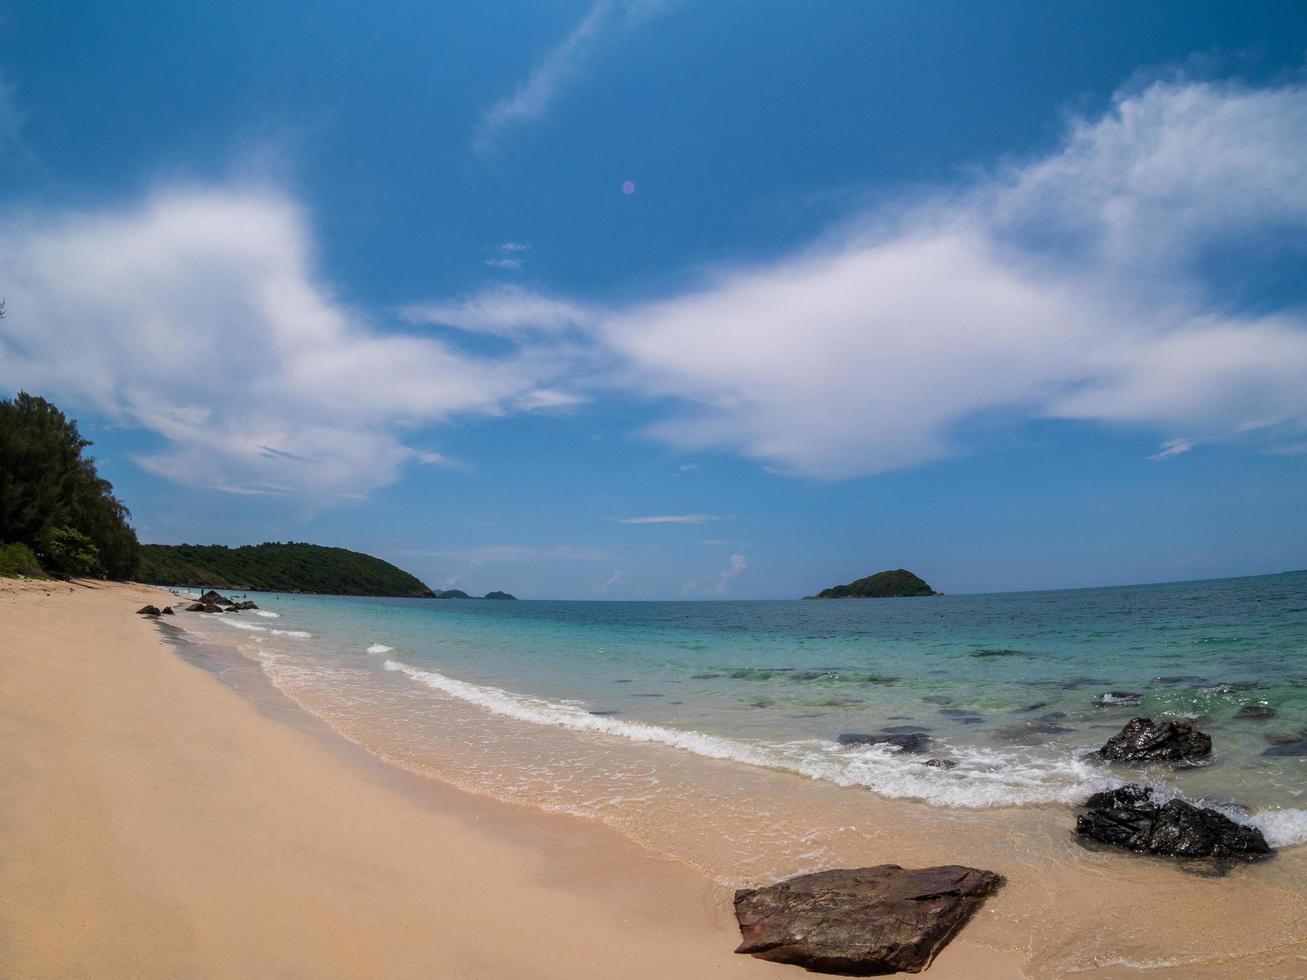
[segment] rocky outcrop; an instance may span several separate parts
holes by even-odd
[[[258,607],[253,601],[245,600],[233,604],[232,609],[237,611],[252,610],[258,609]]]
[[[1076,833],[1098,841],[1142,853],[1190,858],[1253,858],[1269,855],[1271,850],[1260,830],[1237,823],[1214,809],[1198,807],[1176,798],[1158,804],[1151,788],[1131,783],[1115,790],[1096,793],[1088,799],[1086,812],[1077,818]]]
[[[198,601],[187,606],[185,611],[192,612],[206,612],[206,604]]]
[[[212,590],[203,593],[200,598],[200,601],[207,604],[212,604],[226,606],[232,605],[233,601]]]
[[[163,615],[175,615],[173,608],[170,606],[165,606],[160,613]]]
[[[161,611],[156,605],[149,604],[137,610],[137,615],[157,616],[161,615]]]
[[[894,864],[858,869],[839,869],[799,876],[764,888],[737,890],[734,903],[743,941],[735,952],[750,954],[766,960],[797,965],[813,971],[858,976],[870,976],[898,972],[922,972],[963,927],[988,896],[1004,883],[1001,875],[956,865],[907,870]]]
[[[1189,722],[1153,722],[1150,718],[1136,717],[1127,722],[1120,733],[1110,739],[1094,755],[1108,761],[1135,763],[1166,762],[1183,762],[1207,757],[1211,752],[1212,742],[1209,736],[1199,731]]]
[[[846,584],[824,589],[815,595],[803,597],[807,599],[880,598],[932,596],[940,595],[918,576],[904,568],[879,572]]]

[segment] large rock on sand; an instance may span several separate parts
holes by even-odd
[[[1153,797],[1153,789],[1137,784],[1130,784],[1114,790],[1093,794],[1087,802],[1087,812],[1077,817],[1076,834],[1137,852],[1191,858],[1254,858],[1270,854],[1271,850],[1260,830],[1237,823],[1214,809],[1198,807],[1175,798],[1159,804]]]
[[[1094,755],[1109,761],[1136,763],[1189,761],[1210,755],[1212,743],[1210,737],[1194,728],[1190,722],[1153,722],[1150,718],[1136,717],[1127,722],[1120,733],[1110,739]]]
[[[734,904],[743,939],[736,953],[747,953],[766,960],[797,965],[813,971],[858,976],[870,976],[898,972],[922,972],[962,928],[987,897],[1003,883],[1001,875],[956,865],[907,870],[893,864],[859,869],[838,869],[795,877],[767,887],[737,891]]]
[[[152,603],[137,610],[137,615],[156,616],[161,615],[160,609]]]

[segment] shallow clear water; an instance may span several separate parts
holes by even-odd
[[[812,791],[848,787],[951,809],[1073,804],[1098,787],[1141,776],[1177,794],[1240,805],[1280,845],[1307,839],[1307,756],[1263,754],[1307,731],[1307,573],[1109,589],[888,600],[649,603],[377,599],[254,594],[264,615],[188,616],[184,626],[239,640],[283,691],[376,754],[493,795],[645,827],[681,825],[667,813],[729,808],[727,796],[749,795],[749,813],[770,813],[768,827],[741,837],[727,865],[765,845],[785,858],[766,867],[818,864],[830,846],[805,811],[851,805],[847,795],[817,799]],[[1137,714],[1199,718],[1216,745],[1211,765],[1184,771],[1112,769],[1081,759]],[[908,727],[932,740],[921,755],[882,745],[840,746],[840,733],[885,734]],[[954,760],[952,770],[925,767],[928,757]],[[1138,703],[1116,704],[1112,693],[1139,695]]]

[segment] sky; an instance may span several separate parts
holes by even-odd
[[[0,2],[0,392],[41,393],[76,417],[145,542],[240,544],[289,539],[353,548],[391,560],[436,587],[574,599],[792,598],[884,568],[909,567],[945,593],[1076,587],[1265,573],[1307,567],[1307,23],[1297,2],[750,2],[643,1],[259,4],[236,15],[212,3]]]

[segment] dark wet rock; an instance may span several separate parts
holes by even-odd
[[[839,745],[848,746],[883,744],[895,746],[905,753],[922,753],[929,749],[933,741],[929,735],[923,732],[877,735],[862,733],[841,733],[836,740]]]
[[[1136,717],[1127,722],[1120,733],[1107,741],[1104,746],[1092,754],[1109,761],[1135,763],[1188,761],[1209,756],[1211,752],[1211,737],[1197,730],[1190,722],[1154,721],[1150,718]]]
[[[1268,720],[1277,717],[1278,711],[1272,706],[1261,704],[1248,704],[1241,707],[1235,716],[1236,719],[1245,720]]]
[[[1307,756],[1307,738],[1283,744],[1275,745],[1263,751],[1262,755],[1272,757],[1302,757]]]
[[[191,612],[202,612],[206,611],[206,607],[204,603],[196,602],[186,607],[186,611]]]
[[[220,605],[231,605],[233,601],[212,590],[208,590],[200,596],[200,601],[207,604],[210,603]]]
[[[1001,875],[957,865],[908,870],[892,864],[860,869],[838,869],[795,877],[764,888],[738,890],[733,901],[743,940],[735,952],[750,954],[765,960],[796,965],[816,972],[869,976],[900,972],[921,972],[960,931],[986,899],[1004,883]]]
[[[951,769],[959,765],[955,760],[935,758],[924,761],[923,765],[934,768],[945,769]]]
[[[929,732],[929,727],[913,724],[884,726],[879,731],[895,734]]]
[[[173,608],[170,606],[165,606],[161,611],[161,615],[175,615]]]
[[[149,604],[136,611],[138,615],[157,616],[161,615],[160,609],[156,606],[152,604]]]
[[[1094,704],[1099,707],[1131,707],[1141,705],[1143,698],[1143,694],[1135,692],[1121,691],[1112,691],[1100,695],[1094,699]]]
[[[1087,800],[1085,813],[1077,817],[1076,832],[1098,841],[1141,853],[1192,858],[1260,857],[1270,854],[1271,850],[1260,830],[1239,824],[1214,809],[1204,808],[1176,799],[1160,803],[1154,799],[1152,788],[1131,784],[1113,790],[1096,793]]]
[[[241,611],[258,609],[258,606],[252,600],[246,600],[232,604],[232,609]]]
[[[955,700],[951,697],[943,695],[928,695],[922,697],[921,701],[928,703],[940,705],[944,705],[951,704]]]

